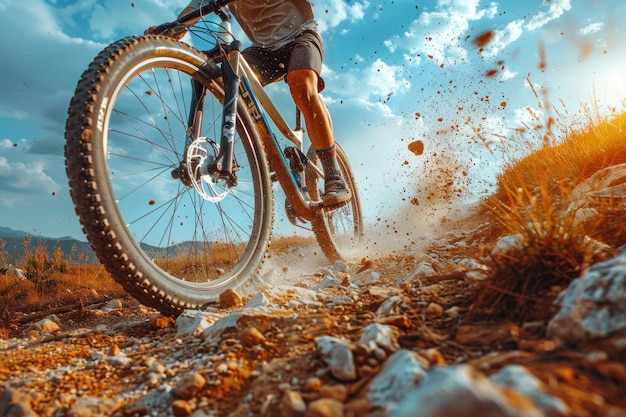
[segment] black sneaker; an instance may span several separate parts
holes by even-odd
[[[325,182],[325,191],[322,197],[323,207],[329,207],[338,206],[346,202],[351,199],[351,193],[344,180],[342,179],[333,179]]]

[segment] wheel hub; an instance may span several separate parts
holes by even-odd
[[[183,184],[193,188],[203,199],[215,203],[222,201],[233,189],[224,181],[220,181],[220,176],[218,171],[208,172],[207,168],[215,161],[219,152],[219,145],[202,136],[188,145],[185,152],[185,158],[171,174],[174,179],[180,179]]]

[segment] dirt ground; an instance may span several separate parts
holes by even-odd
[[[348,265],[349,272],[337,274],[337,278],[346,280],[355,273],[370,270],[381,274],[377,292],[365,287],[359,289],[358,302],[351,305],[296,306],[288,317],[279,312],[249,318],[248,326],[225,332],[210,343],[203,339],[178,335],[175,321],[139,304],[129,297],[121,298],[121,308],[108,312],[102,310],[106,300],[90,305],[77,304],[50,312],[61,328],[50,333],[32,328],[32,324],[45,317],[45,313],[25,313],[16,317],[16,328],[4,329],[5,338],[0,339],[0,385],[7,391],[28,395],[33,412],[40,416],[83,415],[113,415],[124,416],[161,415],[228,416],[285,416],[285,388],[296,386],[306,402],[320,397],[322,392],[340,399],[345,405],[346,415],[365,415],[361,390],[381,368],[361,360],[358,379],[347,383],[334,380],[316,352],[315,337],[332,334],[355,342],[367,324],[377,321],[392,326],[402,348],[419,352],[434,366],[467,363],[489,376],[508,364],[524,365],[545,384],[550,393],[564,400],[576,416],[626,416],[626,366],[622,362],[597,361],[545,338],[545,322],[517,323],[496,321],[482,322],[470,321],[469,314],[478,286],[458,266],[458,259],[475,257],[496,238],[488,224],[476,222],[464,224],[462,232],[446,234],[418,254],[407,250],[378,257],[368,257]],[[399,286],[398,281],[414,272],[424,252],[441,261],[436,275]],[[399,295],[404,301],[401,309],[380,319],[375,313],[384,299],[382,293]],[[82,403],[95,414],[80,414],[77,404]],[[242,311],[240,305],[222,313]],[[310,280],[316,280],[315,271],[311,271]]]

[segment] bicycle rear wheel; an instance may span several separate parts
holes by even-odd
[[[156,308],[165,314],[179,314],[183,309],[196,308],[216,300],[224,290],[238,288],[252,277],[262,263],[270,239],[273,218],[271,182],[265,156],[248,114],[240,100],[236,127],[234,164],[237,179],[236,183],[184,170],[185,162],[192,163],[193,158],[215,157],[219,151],[223,90],[219,82],[209,80],[201,68],[207,57],[193,48],[165,37],[148,36],[126,38],[113,44],[101,52],[82,76],[69,108],[66,129],[66,169],[76,210],[88,239],[100,260],[116,280],[132,295],[144,304]],[[192,79],[206,87],[202,119],[201,139],[188,146],[188,118],[192,94]]]
[[[363,233],[363,224],[360,200],[353,172],[346,154],[338,143],[335,143],[338,163],[343,175],[343,177],[351,191],[353,197],[339,208],[323,208],[311,220],[312,229],[323,252],[330,261],[345,260],[348,255],[357,248]],[[324,179],[318,175],[317,171],[308,167],[305,174],[306,182],[310,196],[313,201],[320,201],[324,188]],[[307,152],[307,156],[321,171],[321,164],[315,151],[311,146]]]

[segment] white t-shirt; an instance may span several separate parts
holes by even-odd
[[[309,0],[237,0],[229,4],[228,8],[250,40],[254,45],[272,49],[277,49],[295,39],[304,29],[317,31],[317,24],[314,19],[314,14]],[[187,7],[199,8],[202,2],[193,0]]]

